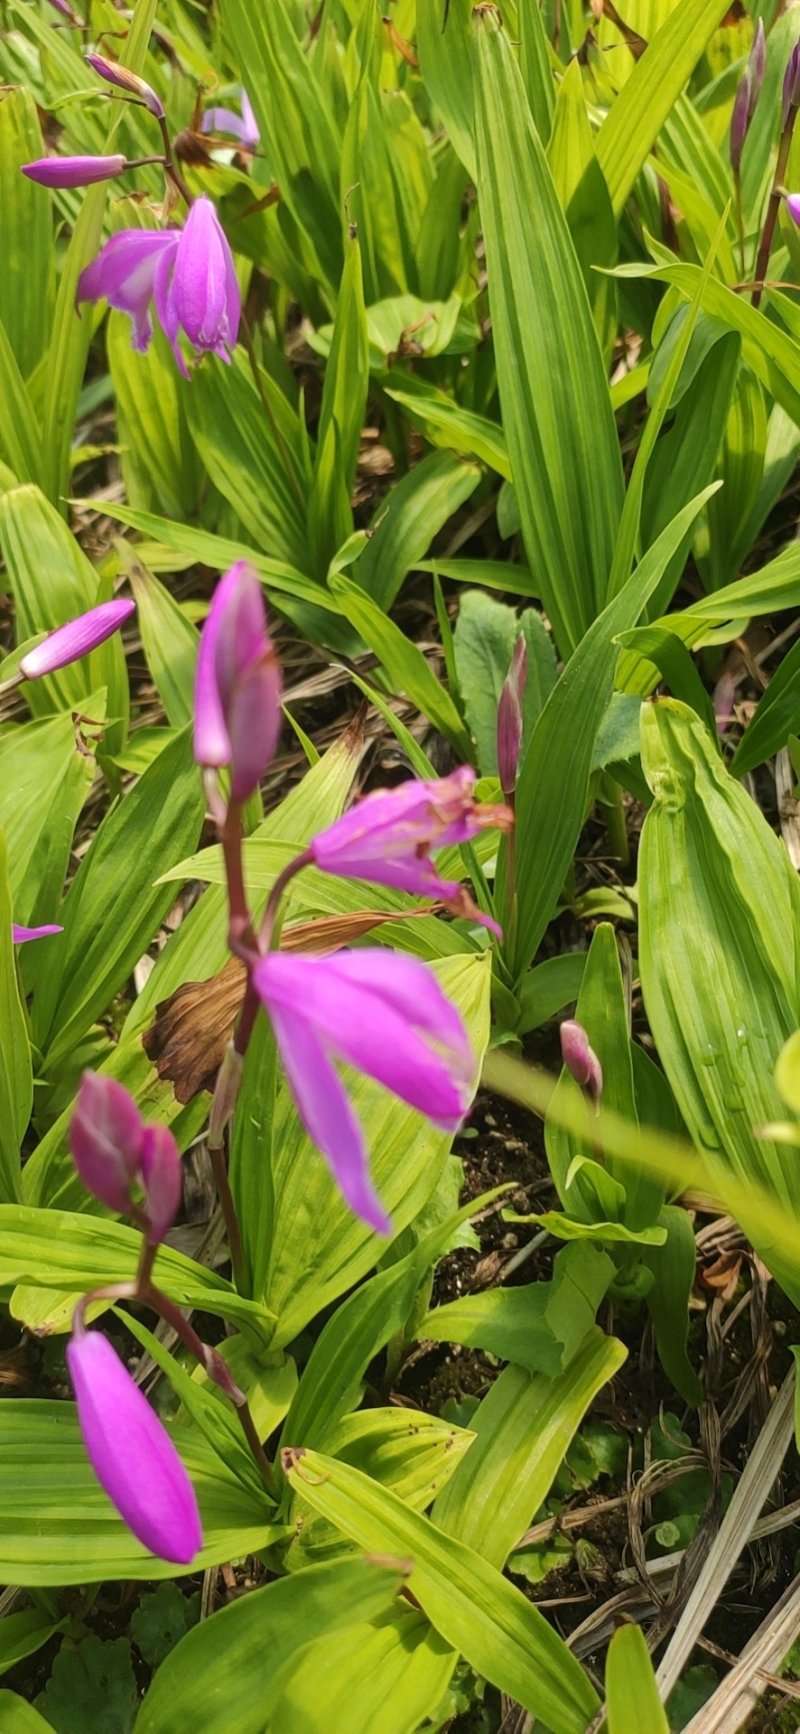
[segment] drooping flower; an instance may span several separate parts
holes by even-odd
[[[88,1457],[105,1492],[134,1536],[156,1556],[177,1564],[188,1565],[203,1545],[201,1523],[194,1489],[174,1444],[140,1389],[136,1385],[108,1340],[100,1332],[79,1330],[67,1346],[66,1356],[76,1399],[78,1418]]]
[[[181,328],[199,352],[212,352],[227,362],[237,340],[241,315],[240,292],[231,250],[211,200],[202,196],[193,202],[181,235],[163,311],[159,315],[181,371],[188,373],[177,340]]]
[[[522,742],[523,722],[523,706],[527,675],[527,647],[524,634],[520,633],[516,642],[507,676],[502,688],[498,705],[496,745],[499,777],[503,794],[510,800],[515,790]]]
[[[50,924],[33,927],[27,927],[12,922],[12,943],[21,944],[47,936],[63,932],[62,926]]]
[[[202,121],[202,133],[207,134],[217,131],[226,133],[238,140],[246,150],[253,150],[260,142],[260,132],[247,91],[242,88],[241,95],[241,115],[224,106],[213,107],[205,111]]]
[[[158,121],[165,119],[165,111],[160,99],[150,85],[143,79],[117,62],[97,53],[88,53],[84,57],[93,70],[107,82],[117,87],[143,104]]]
[[[20,673],[28,680],[44,677],[88,654],[112,635],[134,611],[135,603],[129,600],[119,600],[100,604],[61,626],[49,634],[22,657],[19,664]]]
[[[302,1122],[327,1159],[348,1206],[379,1233],[388,1233],[391,1226],[370,1181],[364,1135],[333,1062],[339,1060],[370,1076],[441,1127],[454,1131],[469,1107],[474,1062],[466,1030],[454,1005],[443,993],[432,971],[416,960],[387,950],[366,948],[322,959],[276,952],[267,953],[254,968],[253,983],[271,1021],[286,1073]]]
[[[483,829],[493,826],[506,830],[513,822],[513,815],[504,805],[480,805],[474,799],[475,771],[464,765],[445,778],[428,780],[411,779],[393,789],[368,794],[330,827],[316,835],[309,847],[309,856],[321,870],[343,877],[361,879],[441,901],[456,914],[466,914],[494,929],[496,924],[477,910],[460,882],[441,878],[431,858],[431,851],[469,841]]]
[[[78,299],[93,302],[105,298],[113,308],[128,313],[133,321],[133,348],[146,352],[152,337],[151,303],[171,344],[178,369],[188,378],[188,369],[178,341],[182,330],[199,352],[213,352],[227,363],[237,340],[241,314],[241,299],[231,251],[210,199],[201,197],[194,201],[183,230],[123,230],[110,238],[79,279]]]
[[[29,179],[43,186],[56,189],[81,187],[117,177],[126,166],[127,160],[123,155],[87,156],[50,156],[22,165],[21,172]]]
[[[573,1078],[594,1102],[599,1102],[603,1088],[603,1076],[601,1064],[590,1044],[587,1033],[583,1026],[575,1020],[564,1020],[560,1026],[560,1039],[563,1063]]]
[[[281,729],[281,677],[275,650],[268,632],[262,588],[252,567],[240,560],[219,580],[201,636],[195,683],[194,757],[205,768],[231,767],[231,795],[236,802],[246,800],[258,784],[274,754]]]
[[[112,1210],[123,1213],[130,1207],[132,1188],[141,1168],[144,1124],[134,1099],[119,1082],[103,1074],[86,1070],[83,1075],[69,1127],[68,1140],[77,1172],[85,1187]]]

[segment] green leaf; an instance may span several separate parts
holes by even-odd
[[[77,1642],[65,1638],[54,1661],[48,1685],[36,1698],[34,1706],[44,1714],[58,1734],[84,1734],[88,1726],[97,1729],[97,1734],[130,1734],[138,1696],[129,1640],[122,1636],[104,1641],[93,1632]]]
[[[183,406],[194,382],[182,380],[167,340],[156,325],[148,351],[143,354],[132,347],[129,317],[119,312],[110,313],[106,335],[107,354],[116,402],[121,461],[128,499],[132,505],[163,512],[181,521],[195,510],[202,480],[202,467],[188,432]],[[117,221],[129,228],[147,225],[147,214],[131,199],[117,215]]]
[[[439,0],[417,0],[416,23],[418,49],[423,80],[445,124],[447,135],[473,183],[476,179],[475,147],[473,133],[473,101],[469,27],[472,8],[471,0],[453,0],[444,16]]]
[[[0,1198],[5,1202],[20,1198],[20,1146],[30,1119],[33,1092],[32,1065],[27,1025],[18,985],[12,933],[12,909],[8,881],[5,839],[0,831],[0,1018],[4,1037],[0,1045]]]
[[[613,1635],[607,1656],[606,1673],[607,1714],[609,1734],[640,1734],[646,1729],[649,1734],[669,1734],[669,1723],[660,1699],[654,1671],[643,1633],[638,1626],[629,1624],[621,1627]]]
[[[154,1591],[143,1595],[130,1620],[130,1634],[146,1663],[152,1668],[157,1668],[185,1634],[197,1624],[200,1613],[200,1593],[196,1592],[187,1598],[174,1582],[165,1582]]]
[[[675,103],[727,9],[725,0],[678,0],[612,104],[597,138],[597,156],[606,180],[616,217],[621,215],[631,189]]]
[[[96,765],[83,737],[78,737],[72,715],[66,712],[29,723],[9,725],[0,735],[0,826],[5,834],[8,851],[9,879],[16,921],[26,926],[51,921],[57,914],[77,818],[91,786]]]
[[[307,1642],[309,1630],[322,1638],[327,1632],[337,1633],[340,1647],[348,1647],[347,1630],[390,1606],[402,1581],[401,1571],[389,1564],[359,1559],[343,1559],[312,1567],[246,1594],[193,1628],[160,1666],[136,1719],[135,1734],[175,1734],[176,1727],[202,1728],[205,1734],[230,1734],[232,1705],[234,1709],[236,1734],[263,1734],[276,1676]]]
[[[586,961],[586,952],[571,952],[547,959],[537,965],[523,977],[519,990],[520,1016],[517,1032],[524,1034],[539,1027],[577,1000]]]
[[[432,443],[483,462],[506,480],[511,481],[511,467],[506,440],[502,426],[460,405],[443,391],[413,373],[402,377],[402,385],[397,384],[397,376],[394,372],[382,383],[387,396],[400,404],[408,412],[413,423],[420,423]]]
[[[672,699],[642,708],[642,766],[655,798],[641,837],[639,860],[640,910],[640,964],[645,1004],[659,1056],[691,1136],[707,1154],[713,1171],[730,1171],[745,1183],[757,1183],[787,1210],[797,1211],[800,1199],[794,1155],[755,1130],[782,1118],[780,1099],[772,1074],[777,1055],[798,1021],[797,937],[800,914],[800,888],[783,846],[741,785],[724,769],[714,740],[690,710]],[[800,1292],[792,1265],[754,1229],[752,1236],[761,1256],[792,1295]],[[674,956],[703,958],[704,969],[673,969]]]
[[[22,379],[27,381],[44,354],[52,306],[54,256],[50,202],[42,189],[20,174],[21,165],[43,157],[45,149],[35,101],[29,90],[6,84],[0,103],[0,207],[3,211],[3,270],[0,282],[0,322]],[[39,471],[20,479],[39,479]],[[2,437],[4,444],[8,432],[4,426]]]
[[[146,569],[125,543],[123,554],[137,608],[137,620],[149,669],[169,722],[174,729],[182,729],[194,719],[194,680],[199,634],[170,592]]]
[[[688,1358],[689,1304],[695,1279],[697,1258],[694,1230],[686,1209],[668,1205],[662,1209],[659,1221],[668,1231],[664,1246],[650,1248],[644,1252],[642,1262],[652,1271],[655,1281],[647,1297],[659,1358],[668,1377],[685,1401],[695,1406],[702,1401],[703,1387]]]
[[[553,1377],[509,1365],[491,1385],[469,1422],[476,1436],[473,1445],[435,1505],[433,1514],[436,1525],[479,1553],[493,1565],[501,1569],[532,1518],[548,1496],[570,1444],[588,1408],[602,1386],[613,1377],[626,1358],[627,1351],[621,1342],[592,1326],[566,1370]]]
[[[55,1620],[41,1608],[35,1606],[20,1612],[5,1615],[0,1623],[0,1674],[5,1673],[19,1662],[34,1654],[63,1628],[64,1621]],[[8,1725],[4,1719],[3,1702],[10,1694],[0,1692],[0,1725],[5,1729]]]
[[[371,527],[369,540],[355,570],[358,585],[385,611],[390,608],[408,572],[414,568],[427,569],[420,563],[436,536],[475,490],[481,474],[476,464],[465,461],[449,452],[430,452],[398,482],[378,509]]]
[[[671,556],[708,497],[707,491],[690,503],[648,551],[625,586],[599,616],[564,669],[543,710],[531,738],[516,793],[517,908],[515,934],[509,948],[514,975],[520,977],[528,968],[553,912],[565,881],[584,819],[595,737],[610,697],[618,653],[614,640],[619,632],[635,624]],[[570,748],[567,774],[564,759],[567,742]],[[508,913],[504,908],[499,918],[507,925]],[[503,875],[497,875],[502,898]]]
[[[26,1284],[78,1293],[107,1283],[130,1280],[135,1272],[142,1239],[137,1231],[120,1222],[84,1214],[5,1203],[0,1206],[0,1288]],[[236,1293],[232,1285],[201,1264],[171,1248],[161,1246],[156,1257],[154,1280],[181,1306],[197,1307],[216,1316],[230,1318],[265,1334],[272,1320],[262,1305]]]
[[[471,586],[477,585],[519,596],[537,598],[538,592],[534,581],[527,569],[508,561],[494,560],[442,558],[417,562],[418,569]]]
[[[423,1615],[410,1609],[393,1611],[348,1629],[346,1645],[337,1633],[313,1639],[286,1663],[277,1682],[267,1727],[272,1734],[291,1729],[293,1734],[319,1734],[320,1728],[347,1728],[349,1734],[406,1734],[437,1712],[458,1660],[455,1651],[431,1629]]]
[[[330,587],[343,612],[379,659],[393,690],[407,694],[427,718],[466,759],[469,755],[469,740],[458,712],[449,693],[442,686],[421,651],[362,589],[360,585],[342,576],[334,576]]]
[[[17,643],[51,630],[108,597],[95,572],[61,518],[37,488],[26,486],[0,495],[0,540],[15,601]],[[128,685],[121,639],[117,632],[91,654],[45,678],[26,683],[25,696],[35,716],[66,709],[86,713],[86,701],[103,688],[107,690],[106,715],[110,720],[105,739],[110,753],[123,747],[129,707]]]
[[[309,539],[314,573],[323,579],[333,555],[353,530],[353,519],[350,498],[354,482],[369,379],[369,366],[361,255],[357,234],[351,231],[346,244],[344,268],[340,287],[331,349],[326,368],[317,436],[317,447],[309,510]]]
[[[0,451],[13,470],[17,481],[35,483],[40,479],[43,463],[41,429],[28,391],[20,371],[4,326],[0,322],[0,389],[7,412],[0,433]],[[0,117],[5,105],[0,102]]]
[[[285,1451],[284,1470],[295,1491],[363,1548],[409,1557],[414,1561],[408,1585],[423,1611],[446,1642],[462,1651],[473,1668],[547,1725],[554,1734],[582,1734],[599,1705],[588,1678],[567,1647],[526,1598],[470,1548],[438,1531],[428,1520],[409,1510],[397,1497],[351,1467],[309,1450]]]
[[[596,1313],[615,1271],[611,1260],[602,1251],[587,1246],[573,1253],[569,1247],[557,1256],[553,1279],[506,1289],[488,1289],[432,1309],[422,1320],[415,1334],[418,1340],[453,1342],[481,1348],[528,1371],[555,1376],[569,1365],[594,1323]]]
[[[800,723],[800,643],[795,643],[781,662],[759,702],[731,761],[730,770],[732,775],[741,777],[785,746],[790,735],[796,732]]]
[[[0,1406],[0,1467],[7,1485],[14,1485],[14,1498],[0,1512],[0,1574],[6,1582],[30,1587],[96,1584],[113,1579],[154,1581],[194,1573],[269,1546],[276,1534],[266,1499],[246,1489],[193,1429],[174,1427],[171,1433],[198,1495],[205,1545],[190,1567],[181,1568],[153,1556],[130,1534],[100,1486],[86,1454],[73,1403],[22,1398]]]
[[[305,494],[306,482],[301,451],[301,431],[297,414],[263,369],[258,376],[266,399],[266,408],[238,356],[228,368],[211,356],[195,371],[185,405],[189,427],[202,463],[258,549],[303,571],[308,565]]]
[[[191,742],[186,728],[167,745],[131,792],[111,811],[100,826],[65,899],[62,911],[64,930],[53,966],[41,983],[34,1007],[34,1035],[51,1068],[63,1061],[97,1016],[104,1014],[110,1001],[146,948],[170,906],[173,894],[169,886],[156,883],[166,861],[192,847],[203,823],[204,801],[200,778],[191,755]]]
[[[0,1722],[5,1734],[53,1734],[52,1725],[30,1704],[10,1690],[0,1690]]]
[[[486,250],[498,381],[527,555],[562,654],[569,655],[603,605],[622,500],[622,477],[618,445],[603,364],[581,271],[509,43],[492,10],[475,13],[475,119],[479,169],[478,184]],[[569,401],[572,413],[565,420],[564,403]]]

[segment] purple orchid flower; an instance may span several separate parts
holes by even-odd
[[[40,185],[54,189],[82,187],[117,177],[127,165],[127,159],[122,155],[93,156],[87,155],[71,157],[50,156],[22,165],[20,170],[26,177]]]
[[[508,829],[514,820],[509,808],[502,805],[479,805],[474,800],[475,771],[464,765],[445,778],[428,780],[411,779],[392,790],[380,790],[366,796],[330,827],[316,836],[309,848],[309,856],[321,870],[347,878],[363,879],[441,901],[455,914],[468,916],[499,932],[493,920],[478,911],[462,884],[440,878],[430,857],[430,851],[469,841],[488,826]]]
[[[281,674],[268,630],[262,588],[254,570],[244,561],[237,561],[219,582],[202,632],[197,663],[195,692],[194,757],[205,768],[231,767],[231,796],[235,802],[245,801],[258,785],[274,754],[281,729]]]
[[[23,944],[39,938],[60,933],[64,930],[61,926],[51,924],[34,927],[25,927],[12,922],[12,943],[17,944]]]
[[[574,1080],[584,1089],[592,1101],[599,1102],[603,1088],[603,1076],[601,1064],[590,1044],[585,1028],[575,1020],[563,1020],[559,1030],[563,1064]]]
[[[239,140],[244,149],[251,151],[257,147],[260,142],[260,130],[246,90],[241,89],[241,116],[226,107],[212,107],[205,112],[202,121],[202,133],[207,134],[217,131],[226,133]]]
[[[156,1556],[176,1564],[189,1565],[203,1544],[200,1518],[193,1486],[171,1438],[107,1339],[98,1332],[79,1329],[67,1347],[66,1356],[77,1404],[78,1418],[88,1456],[99,1482],[133,1535]]]
[[[100,604],[61,626],[49,634],[22,657],[19,664],[20,674],[29,680],[41,678],[83,657],[96,648],[113,634],[134,611],[135,603],[129,600],[119,600]]]
[[[162,121],[165,117],[165,111],[160,99],[150,85],[143,79],[119,63],[96,53],[87,53],[84,58],[96,73],[107,82],[122,90],[143,104],[157,120]]]
[[[322,959],[270,951],[254,968],[253,984],[270,1018],[292,1093],[305,1129],[324,1154],[348,1206],[378,1233],[389,1234],[391,1225],[370,1181],[363,1133],[332,1061],[336,1059],[361,1070],[444,1129],[455,1131],[469,1108],[474,1061],[463,1021],[429,969],[417,960],[385,950],[367,948]]]
[[[152,337],[151,302],[170,342],[177,365],[186,379],[190,375],[178,341],[181,329],[199,352],[213,352],[227,363],[237,342],[241,313],[241,299],[231,251],[211,201],[204,196],[194,200],[183,230],[123,230],[108,240],[95,260],[81,273],[77,299],[93,302],[105,298],[113,308],[130,314],[133,324],[133,347],[146,352]]]

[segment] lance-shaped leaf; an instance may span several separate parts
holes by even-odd
[[[542,146],[533,123],[513,51],[492,9],[478,9],[474,18],[475,115],[479,195],[486,250],[498,380],[526,551],[562,654],[573,649],[603,606],[622,501],[622,470],[607,383],[584,280]]]
[[[798,1023],[797,939],[800,928],[800,886],[783,847],[750,797],[722,765],[715,741],[691,710],[672,699],[642,707],[642,766],[655,798],[644,826],[640,850],[640,964],[645,1003],[658,1052],[691,1136],[713,1165],[729,1169],[740,1181],[754,1181],[795,1214],[800,1206],[800,1184],[794,1152],[758,1135],[758,1128],[784,1117],[773,1074],[779,1051]],[[770,1243],[754,1233],[757,1250],[794,1297],[799,1293],[796,1274]]]

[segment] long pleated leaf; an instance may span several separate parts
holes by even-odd
[[[501,403],[527,555],[562,654],[571,652],[603,606],[622,500],[622,471],[607,383],[584,280],[509,41],[490,10],[478,10],[474,21],[475,113],[479,196],[488,268],[489,293]]]

